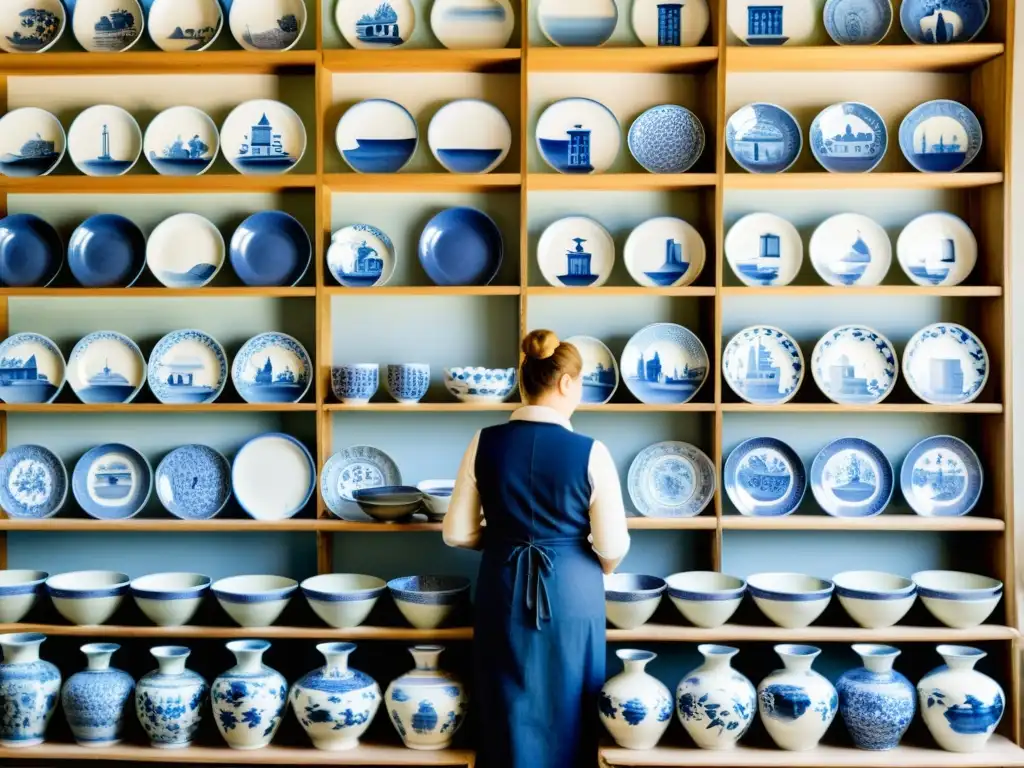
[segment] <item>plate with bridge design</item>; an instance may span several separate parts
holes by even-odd
[[[937,435],[924,439],[911,448],[903,462],[900,475],[901,491],[909,506],[919,515],[929,517],[949,517],[966,515],[974,508],[980,497],[983,484],[983,470],[978,456],[968,444],[959,438],[947,435]]]
[[[245,401],[251,403],[299,403],[311,384],[312,361],[304,348],[294,337],[276,331],[257,335],[246,342],[234,357],[231,376],[235,388]]]
[[[683,326],[671,323],[654,323],[638,331],[628,342],[620,358],[620,368],[627,387],[641,403],[669,405],[686,403],[693,399],[706,379],[709,371],[709,360],[705,347],[694,333]]]
[[[864,405],[882,402],[891,392],[899,375],[895,348],[885,336],[866,326],[844,325],[832,329],[822,336],[814,347],[811,358],[811,370],[815,383],[827,398],[839,404]]]
[[[153,489],[153,475],[149,461],[138,451],[127,444],[111,443],[94,447],[85,453],[76,464],[72,477],[72,491],[80,507],[91,517],[102,520],[122,520],[136,516],[147,503]]]
[[[591,218],[580,216],[572,216],[556,220],[544,230],[537,244],[537,261],[543,276],[549,285],[557,287],[598,287],[604,285],[610,277],[615,261],[615,244],[613,238],[601,224]]]
[[[762,405],[778,405],[790,401],[796,394],[803,381],[805,367],[802,353],[795,339],[784,331],[772,326],[753,326],[739,331],[730,339],[723,353],[722,373],[729,387],[746,402]]]
[[[799,507],[806,490],[806,473],[803,463],[793,449],[783,441],[770,437],[754,437],[741,442],[729,455],[723,470],[723,484],[730,501],[742,515],[757,517],[772,517],[789,515]]]
[[[844,437],[831,442],[820,450],[811,465],[810,482],[815,499],[824,511],[835,517],[868,517],[880,514],[889,505],[894,487],[894,475],[891,463],[877,446],[860,438]]]
[[[990,369],[987,351],[978,337],[965,327],[954,323],[935,323],[919,330],[908,342],[904,351],[902,364],[908,387],[924,402],[935,404],[963,404],[972,402],[979,396],[987,381]]]

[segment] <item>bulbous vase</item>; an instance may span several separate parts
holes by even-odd
[[[704,663],[684,676],[676,689],[676,709],[678,718],[697,746],[703,749],[732,749],[752,725],[757,704],[756,690],[748,679],[731,667],[731,659],[738,653],[738,649],[723,645],[703,644],[697,647],[704,658]]]
[[[654,748],[667,729],[671,720],[673,705],[671,693],[667,687],[645,671],[646,665],[656,658],[656,653],[642,650],[622,649],[615,654],[623,663],[623,671],[609,679],[602,688],[598,704],[600,720],[618,745],[630,749],[645,750]]]

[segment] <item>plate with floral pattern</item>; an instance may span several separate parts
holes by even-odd
[[[713,497],[716,485],[714,464],[706,454],[698,448],[688,443],[676,441],[664,441],[649,446],[639,453],[630,465],[627,481],[628,492],[634,506],[642,516],[679,518],[699,515]]]
[[[976,335],[963,326],[953,323],[936,323],[919,330],[908,342],[903,353],[903,368],[908,386],[923,401],[934,404],[964,404],[974,401],[983,389],[989,374],[989,359],[984,345]]]

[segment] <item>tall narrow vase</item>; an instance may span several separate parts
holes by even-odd
[[[159,668],[144,675],[136,684],[135,699],[136,715],[152,747],[172,749],[189,747],[203,719],[208,686],[203,677],[186,667],[186,662],[191,652],[186,646],[157,646],[149,651],[157,661]]]
[[[646,750],[654,748],[670,724],[673,706],[671,693],[667,687],[645,671],[646,665],[656,658],[656,653],[642,650],[622,649],[615,653],[623,663],[623,671],[609,679],[602,688],[598,704],[600,720],[618,745],[630,749]]]
[[[288,683],[281,674],[261,663],[263,655],[270,647],[270,643],[263,640],[240,640],[230,642],[225,645],[235,656],[237,664],[215,679],[211,689],[214,719],[221,734],[231,748],[246,750],[262,748],[271,742],[279,726],[287,704]]]
[[[61,684],[61,676],[56,666],[39,658],[39,648],[47,636],[37,633],[14,633],[0,635],[0,648],[3,654],[3,661],[0,665],[0,747],[28,747],[43,743],[46,729],[56,707]]]
[[[444,649],[441,645],[421,645],[409,649],[415,660],[415,668],[393,681],[386,691],[385,700],[391,721],[407,747],[420,750],[438,750],[448,747],[464,719],[468,702],[464,687],[457,678],[439,668],[439,658]]]
[[[864,644],[858,644],[851,647],[862,658],[863,666],[846,672],[839,679],[836,685],[839,696],[839,712],[857,748],[872,750],[887,750],[895,748],[913,720],[916,707],[915,688],[906,677],[892,668],[900,651],[892,646]]]
[[[121,646],[111,643],[84,644],[81,649],[87,660],[87,668],[71,676],[64,685],[61,698],[65,715],[76,742],[81,746],[94,747],[109,746],[119,742],[123,731],[125,711],[131,700],[135,685],[133,678],[124,671],[110,666],[111,658]]]
[[[948,751],[966,753],[982,751],[1003,715],[1005,699],[1003,689],[992,678],[972,668],[988,654],[978,649],[964,646],[941,645],[936,648],[946,663],[931,671],[918,683],[917,688],[923,719],[933,737],[941,748]]]
[[[731,667],[731,660],[739,651],[735,648],[721,645],[703,644],[697,647],[704,658],[704,663],[684,676],[676,690],[677,716],[697,746],[704,749],[732,749],[752,724],[757,703],[756,691],[748,679]]]
[[[810,668],[820,651],[816,646],[784,644],[775,646],[775,650],[783,662],[784,668],[771,673],[758,685],[758,709],[766,730],[779,748],[792,751],[805,751],[815,748],[836,716],[839,695],[828,680]]]

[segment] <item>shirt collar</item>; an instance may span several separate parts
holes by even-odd
[[[546,406],[528,405],[521,407],[514,411],[510,418],[511,421],[527,421],[541,423],[547,423],[559,425],[570,431],[574,431],[570,421],[554,409]]]

